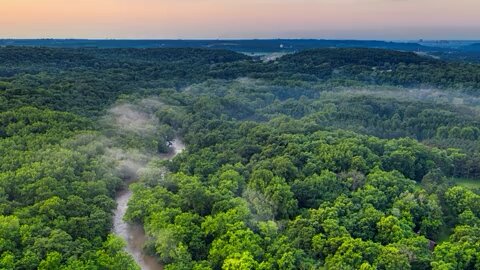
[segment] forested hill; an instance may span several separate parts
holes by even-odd
[[[381,49],[355,48],[342,49],[330,48],[328,49],[321,49],[307,50],[285,56],[281,58],[281,62],[287,62],[304,64],[311,63],[312,66],[318,65],[327,64],[333,67],[339,67],[347,65],[363,65],[373,67],[389,65],[394,65],[402,63],[405,64],[438,64],[442,61],[427,57],[423,57],[415,53]]]
[[[0,98],[0,108],[5,109],[13,106],[32,105],[72,112],[89,116],[99,113],[105,105],[109,105],[121,94],[145,93],[157,88],[170,88],[181,89],[191,84],[211,79],[231,80],[236,78],[247,77],[280,82],[284,84],[297,85],[304,82],[327,85],[389,85],[424,88],[433,87],[476,95],[480,95],[480,65],[463,63],[448,63],[412,53],[375,49],[319,49],[305,51],[285,56],[273,62],[266,62],[231,51],[183,48],[171,49],[98,49],[88,48],[78,49],[50,48],[6,47],[0,49],[0,90],[2,94]]]
[[[381,269],[480,269],[480,113],[480,65],[463,62],[447,62],[413,53],[368,48],[314,49],[267,60],[230,51],[193,48],[147,49],[121,48],[114,49],[80,48],[2,47],[0,51],[0,269],[82,269],[139,269],[123,248],[125,244],[111,233],[115,194],[127,185],[123,180],[131,178],[130,169],[140,174],[140,181],[132,186],[133,196],[125,218],[143,225],[148,237],[145,249],[157,257],[167,270],[178,269]],[[187,149],[171,161],[160,161],[154,158],[168,150],[167,144],[176,134],[186,143]]]
[[[420,55],[410,52],[403,52],[379,49],[349,48],[337,49],[331,48],[329,49],[319,49],[303,51],[295,54],[287,55],[279,59],[278,66],[283,72],[313,75],[315,79],[339,80],[344,81],[353,80],[365,83],[398,85],[410,87],[433,87],[448,88],[478,95],[480,87],[480,65],[459,62],[453,63],[438,60],[430,56]]]
[[[72,67],[79,68],[83,67],[106,68],[122,64],[140,64],[145,62],[161,64],[177,64],[184,65],[189,64],[200,65],[232,62],[251,58],[245,55],[226,50],[214,50],[187,48],[165,49],[100,49],[84,48],[80,49],[58,48],[22,47],[5,47],[0,50],[0,61],[5,66],[21,66],[42,65],[40,66],[51,65],[60,68]]]
[[[113,103],[120,94],[127,94],[140,93],[156,87],[179,88],[211,78],[227,77],[234,78],[234,74],[222,75],[230,63],[250,60],[248,56],[230,51],[222,50],[192,49],[80,49],[15,47],[0,48],[0,89],[2,93],[0,97],[0,108],[4,109],[26,105],[31,105],[65,111],[69,111],[88,116],[97,115],[106,107]],[[215,76],[208,74],[218,68]]]

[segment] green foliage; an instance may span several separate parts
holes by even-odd
[[[90,125],[89,121],[71,114],[25,107],[0,113],[1,152],[0,181],[1,198],[0,203],[0,251],[2,255],[1,264],[5,269],[60,269],[70,263],[80,263],[97,264],[97,258],[92,257],[93,253],[102,248],[102,242],[110,231],[112,212],[115,204],[112,198],[121,181],[112,174],[112,170],[102,157],[104,149],[99,142],[99,134],[86,130]],[[110,251],[110,256],[115,256],[122,248]],[[130,258],[124,254],[122,258]]]
[[[452,159],[447,151],[429,147],[410,139],[386,140],[344,131],[309,131],[296,120],[285,120],[298,127],[293,130],[278,126],[278,119],[265,123],[248,123],[248,130],[238,126],[246,123],[227,122],[223,125],[211,125],[211,134],[227,128],[229,136],[208,143],[197,137],[190,146],[190,152],[175,159],[166,165],[178,173],[169,175],[166,180],[152,186],[145,184],[136,186],[129,214],[135,211],[137,201],[149,209],[155,205],[161,205],[150,214],[144,215],[141,220],[157,243],[162,243],[162,249],[156,249],[163,261],[172,265],[179,263],[174,256],[165,257],[161,254],[174,254],[177,247],[185,245],[195,263],[207,261],[213,269],[237,267],[268,269],[293,269],[315,267],[325,264],[328,268],[351,269],[374,267],[378,269],[421,269],[429,266],[433,259],[428,238],[436,239],[438,232],[449,220],[444,217],[444,209],[456,209],[452,202],[477,203],[469,192],[459,194],[458,188],[446,189],[441,193],[443,206],[436,193],[427,193],[413,178],[441,180],[441,171],[450,172]],[[176,226],[178,217],[189,212],[195,213],[201,221],[190,222],[187,230]],[[248,159],[241,158],[242,152],[234,151],[238,146],[249,144],[257,151]],[[392,153],[404,151],[410,161],[406,165],[401,157],[393,162]],[[195,244],[185,238],[185,231],[194,232],[199,242]],[[463,214],[465,222],[476,223],[473,215]],[[224,152],[230,153],[229,159],[224,159]],[[210,169],[199,169],[198,166],[206,166]],[[198,132],[192,128],[188,134]],[[412,257],[412,253],[419,253],[418,257]],[[207,164],[198,161],[209,160]],[[144,183],[152,183],[147,178]],[[148,203],[144,198],[152,198]]]
[[[264,63],[244,55],[221,50],[191,49],[61,49],[0,47],[0,250],[0,269],[139,269],[123,248],[125,243],[110,234],[114,194],[123,184],[112,172],[114,165],[105,146],[113,141],[123,148],[149,154],[166,153],[169,149],[165,146],[178,134],[188,145],[188,150],[171,161],[151,162],[136,184],[132,185],[133,194],[125,219],[143,224],[148,237],[146,249],[160,259],[167,269],[347,269],[479,269],[480,209],[478,190],[454,186],[446,179],[453,178],[479,179],[480,175],[479,117],[474,106],[478,106],[479,66],[475,64],[449,63],[409,53],[374,49],[333,49],[311,50],[285,56],[274,62]],[[129,102],[144,109],[134,113],[148,113],[147,121],[139,121],[141,129],[119,132],[116,120],[102,116],[110,105],[129,106]],[[152,96],[161,101],[161,107],[142,104],[142,97]],[[403,89],[391,86],[416,87],[434,86],[444,90]],[[448,240],[436,245],[441,232],[452,232]]]

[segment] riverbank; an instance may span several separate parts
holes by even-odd
[[[128,202],[132,196],[132,192],[128,187],[127,189],[120,191],[117,195],[116,199],[117,207],[114,214],[113,225],[113,233],[125,240],[126,244],[125,250],[131,255],[142,270],[160,270],[164,267],[159,263],[155,257],[144,253],[144,247],[146,240],[147,242],[147,237],[141,224],[131,224],[123,220],[123,219],[128,207]],[[172,151],[169,153],[160,155],[160,158],[165,159],[173,159],[178,154],[182,152],[185,148],[185,146],[179,138],[172,141],[171,147]],[[130,184],[135,183],[139,178],[131,180]]]

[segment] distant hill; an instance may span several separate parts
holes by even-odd
[[[0,39],[0,46],[34,46],[53,47],[76,48],[92,47],[99,48],[183,48],[187,47],[196,48],[208,48],[225,49],[240,52],[247,52],[251,53],[256,52],[292,52],[316,48],[330,48],[334,47],[343,48],[361,47],[370,48],[378,48],[409,51],[420,51],[424,52],[441,51],[445,51],[445,48],[441,48],[421,45],[417,43],[407,42],[399,42],[356,40],[328,40],[306,39],[265,39],[243,40],[98,40],[74,39]]]
[[[327,63],[332,67],[338,67],[346,65],[359,65],[375,67],[376,66],[382,66],[386,63],[393,64],[405,63],[406,64],[411,64],[434,63],[439,61],[429,57],[421,56],[412,52],[405,52],[382,49],[360,48],[339,48],[335,49],[315,49],[302,51],[298,53],[287,55],[280,59],[281,62],[289,62],[298,64],[300,63],[306,66],[312,66],[324,65]]]
[[[48,47],[44,48],[34,47],[26,47],[8,46],[0,50],[0,62],[5,65],[9,64],[16,65],[25,64],[30,66],[33,64],[45,65],[50,64],[60,65],[64,67],[69,66],[75,67],[82,66],[91,66],[107,62],[117,65],[120,63],[145,62],[167,63],[194,63],[197,65],[201,64],[224,63],[242,60],[251,59],[247,55],[227,50],[212,50],[197,48],[146,48],[142,49],[128,48],[97,49],[93,48],[54,48]]]

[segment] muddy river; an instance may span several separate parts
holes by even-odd
[[[158,270],[163,269],[162,265],[157,261],[155,257],[145,254],[144,250],[144,246],[147,239],[142,225],[138,224],[131,224],[123,220],[123,218],[127,210],[128,202],[132,196],[132,192],[129,188],[118,193],[116,199],[117,205],[117,209],[115,210],[113,224],[113,232],[122,238],[127,242],[126,250],[135,260],[142,270]],[[184,150],[185,147],[182,141],[177,138],[173,141],[171,146],[172,150],[171,153],[162,155],[159,157],[166,159],[171,159]],[[131,183],[135,182],[135,180],[130,182]]]

